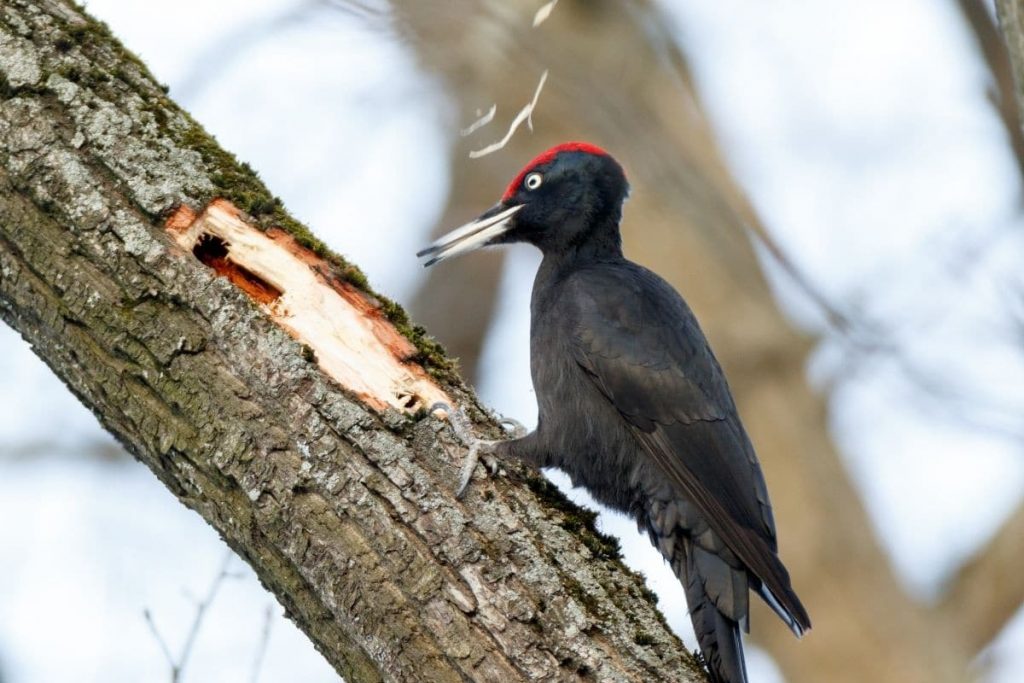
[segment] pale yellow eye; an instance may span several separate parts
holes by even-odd
[[[524,185],[527,190],[534,190],[541,186],[543,179],[542,174],[535,172],[528,174],[524,181]]]

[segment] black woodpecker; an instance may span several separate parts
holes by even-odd
[[[539,248],[544,256],[534,283],[531,304],[531,372],[539,409],[537,430],[509,441],[472,443],[470,469],[480,451],[542,467],[558,467],[605,505],[633,516],[683,584],[700,649],[714,683],[747,682],[740,629],[749,630],[749,590],[759,594],[798,637],[810,628],[810,620],[777,553],[776,531],[765,481],[751,443],[743,427],[722,370],[694,316],[680,295],[663,278],[623,257],[619,225],[629,187],[622,167],[604,150],[588,143],[572,142],[553,147],[530,162],[509,185],[500,202],[472,222],[445,235],[419,254],[429,265],[486,245],[525,241]]]

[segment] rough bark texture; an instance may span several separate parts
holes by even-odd
[[[453,143],[455,176],[445,224],[456,225],[493,203],[511,175],[526,160],[549,145],[569,139],[589,140],[608,148],[625,167],[634,190],[625,208],[623,229],[627,255],[661,274],[680,290],[697,313],[728,376],[741,413],[763,463],[778,522],[781,555],[812,618],[815,629],[799,642],[755,599],[752,636],[769,650],[792,683],[884,681],[929,683],[964,681],[971,655],[952,624],[938,619],[904,591],[879,543],[829,433],[827,398],[808,386],[805,368],[814,341],[786,321],[764,280],[747,229],[757,227],[757,217],[727,170],[673,36],[655,3],[644,0],[561,0],[548,20],[535,30],[530,21],[539,3],[526,0],[511,2],[393,0],[400,22],[427,70],[444,79],[465,125],[494,101],[498,106],[497,122]],[[505,151],[477,160],[466,159],[467,153],[500,138],[513,115],[529,100],[544,68],[551,72],[533,117],[535,133],[521,130]],[[436,290],[432,279],[423,301],[439,303],[430,321],[474,316],[460,308],[471,298],[475,307],[487,293],[474,272],[465,271],[475,296],[444,298],[446,282]],[[455,280],[462,261],[446,267],[445,280]],[[458,40],[449,39],[453,26],[458,26]],[[444,323],[431,327],[444,334]]]
[[[247,560],[329,661],[350,681],[701,680],[703,676],[654,608],[640,579],[620,565],[615,544],[593,532],[587,518],[532,476],[476,483],[464,504],[451,496],[456,473],[446,429],[432,419],[371,410],[323,376],[312,357],[243,292],[172,241],[162,224],[171,209],[185,204],[199,210],[217,195],[231,200],[261,226],[280,225],[313,250],[323,249],[284,213],[251,172],[220,150],[187,115],[170,102],[142,65],[75,5],[59,0],[8,0],[0,6],[0,317],[17,329],[99,420],[185,504],[199,513]],[[448,373],[436,350],[421,340],[419,355],[451,395],[472,408],[472,399]],[[382,300],[378,313],[418,339],[399,312]],[[335,257],[333,276],[360,285],[359,273]]]

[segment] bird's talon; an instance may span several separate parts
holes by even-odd
[[[500,462],[492,454],[499,441],[482,440],[475,437],[470,421],[461,407],[453,409],[442,401],[432,405],[429,410],[431,414],[442,409],[447,415],[447,420],[454,435],[469,450],[460,471],[459,483],[456,489],[456,498],[461,498],[467,490],[477,464],[482,460],[488,473],[493,476],[500,472]],[[499,423],[513,438],[519,438],[526,434],[526,429],[521,423],[510,418],[500,418]]]
[[[471,445],[461,468],[459,484],[456,490],[455,495],[457,499],[461,499],[466,491],[479,458],[479,441]]]
[[[500,462],[497,458],[490,454],[485,454],[480,458],[483,463],[492,477],[500,473]]]
[[[447,415],[453,413],[451,406],[445,402],[441,401],[436,402],[429,407],[427,412],[432,415],[438,411],[442,411]]]
[[[498,423],[515,439],[521,438],[527,435],[528,431],[526,427],[520,422],[512,418],[502,417]]]
[[[482,460],[486,468],[493,473],[497,472],[498,464],[492,453],[497,441],[481,440],[477,439],[471,444],[461,470],[459,486],[456,491],[456,498],[462,498],[468,487],[477,464]]]
[[[472,426],[463,409],[460,407],[448,413],[448,420],[455,435],[464,446],[469,447],[477,440],[473,433]]]

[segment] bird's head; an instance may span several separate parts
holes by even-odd
[[[516,175],[497,204],[474,220],[444,235],[416,255],[426,258],[426,267],[483,246],[513,242],[529,242],[544,251],[566,250],[593,242],[611,241],[617,249],[619,242],[618,226],[623,202],[630,190],[622,167],[604,150],[590,143],[570,142],[553,147],[535,158]]]

